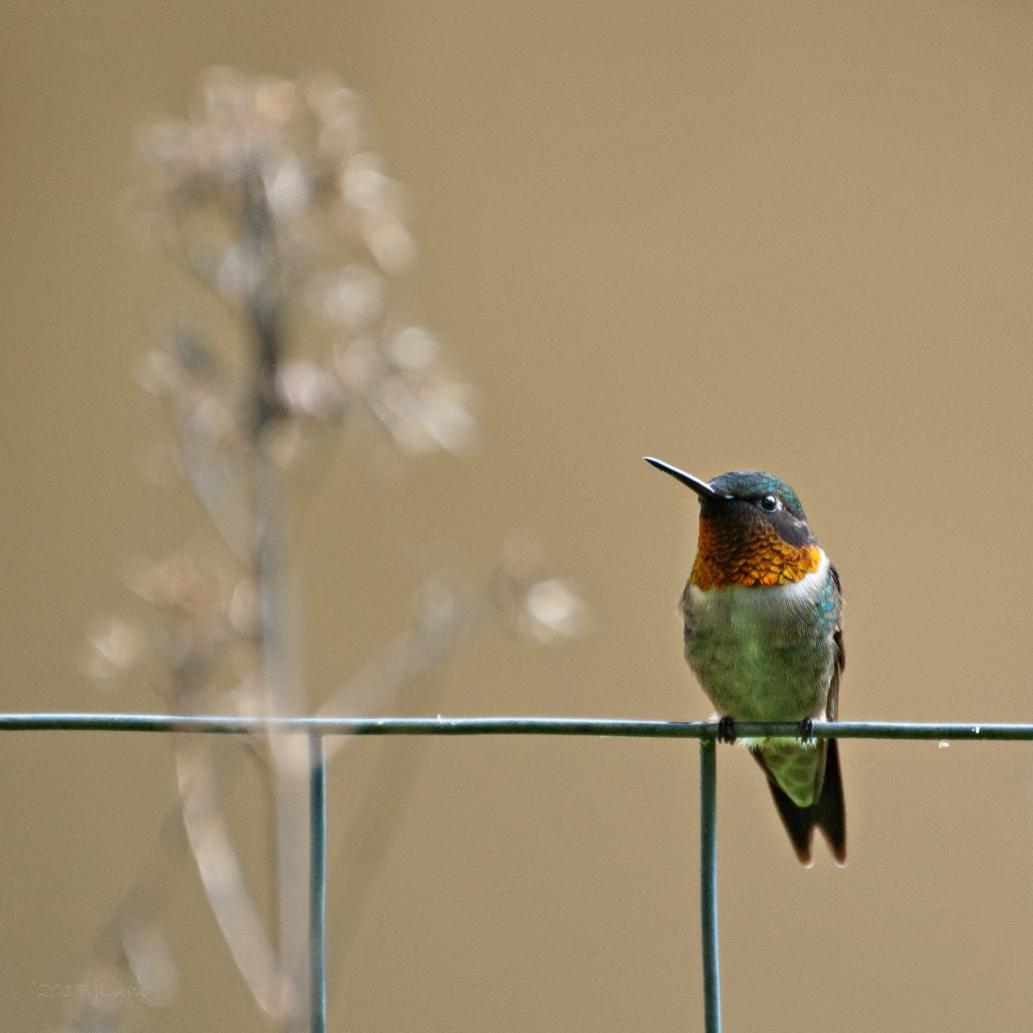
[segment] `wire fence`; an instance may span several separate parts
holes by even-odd
[[[311,766],[309,786],[310,856],[309,930],[311,1033],[325,1033],[327,1020],[326,931],[326,830],[326,740],[327,736],[370,735],[551,735],[697,739],[700,743],[700,850],[702,965],[705,1033],[721,1033],[721,1013],[717,874],[717,723],[550,717],[299,717],[257,718],[230,716],[105,713],[0,713],[0,731],[103,731],[246,735],[265,734],[301,734],[309,738]],[[814,722],[812,736],[817,739],[845,738],[899,740],[1033,741],[1033,724],[864,722]],[[799,736],[799,723],[736,722],[735,729],[738,737]]]

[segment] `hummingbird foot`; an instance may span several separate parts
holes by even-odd
[[[799,737],[802,743],[807,744],[813,741],[813,720],[810,718],[806,718],[799,722]]]
[[[735,723],[732,717],[726,715],[719,719],[717,730],[717,741],[724,743],[734,743],[736,739]]]

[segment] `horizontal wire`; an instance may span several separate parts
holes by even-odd
[[[35,713],[0,713],[0,731],[35,731],[50,730],[163,732],[225,734],[297,733],[332,735],[549,735],[695,739],[718,739],[718,722],[685,722],[642,719],[512,716],[472,717],[420,716],[406,717],[249,717],[229,715],[176,715],[160,714],[39,712]],[[1033,723],[933,723],[844,721],[834,722],[814,721],[811,731],[812,738],[1023,741],[1033,739]],[[799,737],[800,725],[796,722],[744,722],[735,722],[735,733],[739,738]]]

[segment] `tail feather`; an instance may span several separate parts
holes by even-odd
[[[800,862],[808,867],[812,862],[811,845],[815,826],[820,829],[830,848],[837,863],[843,865],[846,860],[846,838],[845,809],[837,741],[830,738],[824,745],[826,753],[821,792],[816,802],[810,806],[800,808],[779,786],[765,763],[762,753],[758,750],[750,750],[765,772],[773,798]]]

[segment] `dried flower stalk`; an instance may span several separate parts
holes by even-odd
[[[366,140],[357,96],[328,75],[292,82],[213,68],[202,79],[198,109],[190,119],[153,126],[139,138],[144,173],[140,207],[147,237],[174,256],[235,320],[243,348],[216,347],[207,332],[180,326],[142,364],[140,383],[164,402],[174,435],[176,469],[195,493],[227,550],[222,556],[189,550],[133,574],[132,586],[160,618],[148,629],[114,621],[93,635],[88,671],[102,680],[163,670],[170,709],[302,715],[311,709],[299,661],[300,632],[289,515],[293,472],[327,449],[342,428],[377,427],[401,453],[461,452],[475,435],[470,389],[449,371],[441,344],[424,328],[396,323],[389,303],[391,282],[409,265],[414,249],[404,222],[404,196]],[[287,1031],[307,1026],[308,744],[300,737],[274,736],[253,746],[269,781],[272,805],[275,929],[268,934],[248,890],[230,832],[209,736],[180,737],[175,744],[179,821],[221,931],[257,1005],[273,1027]],[[390,645],[343,681],[321,712],[371,712],[381,709],[494,617],[541,642],[578,633],[584,610],[568,583],[539,575],[524,553],[510,552],[483,586],[431,576],[418,595],[415,621]],[[175,986],[174,964],[138,886],[116,919],[116,963],[129,972],[147,971],[164,986]],[[72,1017],[69,1030],[100,1018],[86,1009]],[[127,1013],[103,1016],[108,1029],[130,1020]]]

